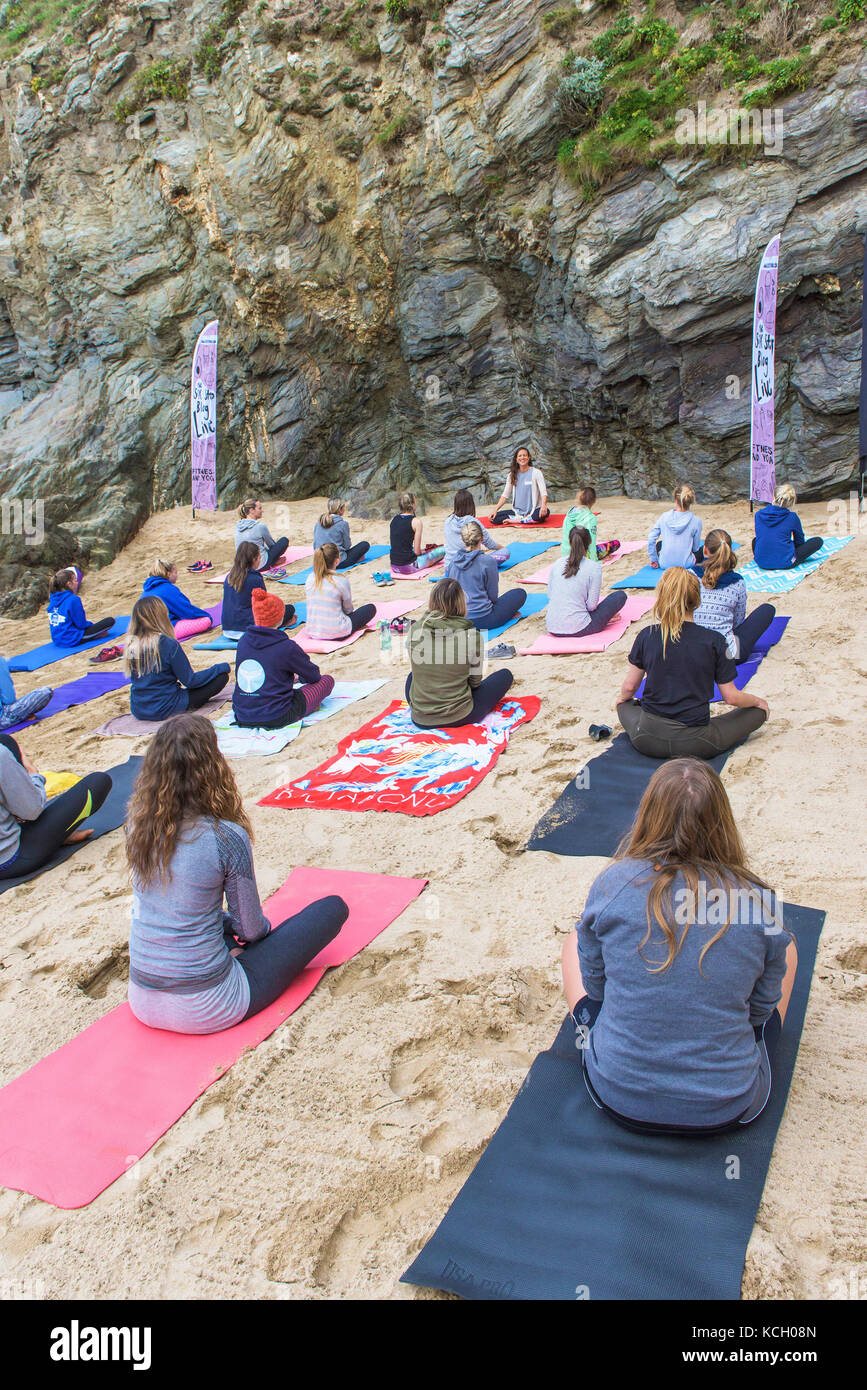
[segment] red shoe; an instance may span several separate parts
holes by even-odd
[[[123,648],[120,646],[113,646],[104,648],[94,656],[89,659],[91,664],[97,663],[101,663],[115,660],[123,656]]]

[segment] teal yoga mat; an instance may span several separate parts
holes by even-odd
[[[371,546],[367,553],[355,564],[336,572],[340,574],[347,574],[359,567],[389,554],[391,548],[387,545]],[[312,565],[292,575],[288,575],[277,581],[283,584],[304,585],[308,577],[313,573]]]

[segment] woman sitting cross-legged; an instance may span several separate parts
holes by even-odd
[[[520,446],[515,452],[500,496],[494,508],[491,518],[492,524],[499,525],[509,521],[528,523],[538,523],[546,521],[550,513],[547,503],[547,489],[542,471],[533,464],[529,449]]]
[[[822,548],[823,540],[820,536],[806,539],[799,517],[792,511],[797,501],[797,495],[793,485],[785,483],[776,487],[773,503],[761,507],[755,514],[755,536],[752,542],[752,548],[756,565],[763,570],[788,569],[801,564]]]
[[[231,771],[218,746],[214,727],[209,719],[191,713],[165,723],[151,741],[129,803],[126,826],[127,857],[132,872],[133,902],[130,936],[129,1005],[137,1020],[152,1027],[187,1034],[206,1034],[226,1029],[262,1011],[280,997],[300,972],[337,935],[350,913],[342,897],[330,896],[315,901],[272,929],[262,911],[253,867],[250,824]]]
[[[686,757],[662,765],[652,776],[631,829],[612,862],[592,883],[577,930],[563,943],[562,966],[566,998],[578,1032],[586,1084],[592,1101],[615,1121],[636,1132],[689,1136],[736,1130],[759,1117],[771,1095],[773,1058],[795,978],[797,959],[795,942],[783,924],[775,894],[749,867],[724,786],[712,767]]]
[[[717,632],[698,625],[693,619],[702,594],[698,576],[680,567],[664,571],[656,589],[655,623],[638,633],[629,656],[629,671],[622,688],[616,713],[636,752],[655,758],[699,757],[709,759],[736,746],[759,728],[770,715],[767,702],[735,687],[736,664],[727,654],[724,638]],[[731,711],[711,718],[709,708],[715,684]],[[646,674],[646,685],[640,703],[633,698]]]
[[[345,518],[345,503],[338,497],[329,498],[327,509],[319,518],[314,528],[314,548],[318,548],[327,543],[336,544],[340,554],[337,569],[348,568],[358,563],[367,553],[370,548],[369,541],[362,541],[352,545],[348,523]]]
[[[745,581],[736,571],[737,561],[730,534],[720,529],[708,533],[704,545],[704,562],[693,567],[701,583],[701,602],[694,614],[694,621],[701,626],[718,631],[726,641],[728,655],[739,661],[744,661],[750,656],[759,638],[768,628],[777,613],[772,604],[760,604],[747,616],[747,593]]]
[[[570,550],[566,558],[556,560],[552,566],[548,584],[548,605],[546,611],[547,630],[552,636],[567,637],[591,635],[602,631],[623,607],[627,596],[623,590],[615,591],[600,600],[602,565],[590,556],[592,542],[588,530],[579,526],[572,529],[569,535]]]
[[[279,597],[266,591],[254,590],[252,596],[253,625],[245,631],[239,642],[236,658],[236,687],[233,697],[233,711],[236,724],[245,727],[275,729],[297,722],[317,709],[334,688],[333,677],[322,674],[297,643],[281,630],[285,607]],[[301,687],[295,685],[296,678],[307,683]]]
[[[224,661],[201,671],[194,671],[174,633],[165,603],[159,597],[141,597],[133,607],[124,657],[125,667],[131,678],[130,709],[135,718],[147,721],[160,721],[180,713],[199,708],[227,685],[231,667]]]
[[[423,520],[416,515],[416,501],[411,493],[401,493],[398,498],[399,514],[392,518],[390,525],[390,567],[397,574],[411,574],[416,570],[428,568],[443,559],[446,553],[445,547],[423,547]]]
[[[0,734],[0,879],[26,875],[49,863],[63,844],[86,840],[94,832],[81,824],[102,806],[112,786],[112,778],[104,772],[88,773],[71,788],[48,801],[45,792],[45,777],[23,753],[15,740],[9,734]]]
[[[50,630],[50,639],[57,646],[70,648],[102,638],[113,627],[115,619],[111,617],[101,619],[94,623],[88,623],[83,603],[78,594],[80,583],[74,570],[68,567],[55,573],[50,582],[47,610]]]
[[[210,622],[210,616],[207,611],[193,604],[183,593],[177,585],[178,571],[176,563],[157,559],[143,585],[142,596],[161,598],[167,609],[172,623],[184,620],[195,620],[206,619]]]
[[[466,602],[466,615],[479,630],[489,630],[500,626],[514,617],[526,601],[527,595],[523,588],[515,588],[499,596],[499,568],[493,556],[485,552],[482,527],[476,520],[466,522],[461,532],[464,550],[456,555],[450,567],[451,576],[458,581],[464,593]]]
[[[411,663],[411,672],[406,681],[405,693],[414,723],[425,728],[445,728],[480,722],[493,711],[512,685],[513,675],[508,669],[500,669],[483,679],[484,644],[481,633],[467,617],[463,591],[455,579],[443,578],[431,590],[428,612],[411,626],[407,644]]]
[[[259,499],[248,498],[239,507],[239,520],[236,524],[234,536],[235,548],[245,541],[256,544],[261,552],[259,569],[265,569],[276,566],[288,546],[288,537],[281,537],[275,541],[263,519],[263,506]]]
[[[339,557],[338,546],[329,542],[315,551],[313,559],[313,573],[308,576],[305,585],[307,607],[306,630],[310,637],[317,640],[339,640],[348,636],[371,621],[376,614],[376,604],[367,604],[353,609],[349,577],[336,573]]]
[[[237,548],[234,562],[223,583],[223,599],[221,619],[224,636],[231,639],[240,638],[246,630],[254,625],[252,606],[252,595],[254,591],[267,592],[265,582],[259,572],[261,552],[253,542],[242,542]],[[285,605],[280,627],[290,626],[295,621],[295,609],[293,605]]]
[[[53,694],[53,687],[40,687],[21,697],[17,697],[8,662],[0,655],[0,731],[10,728],[31,718],[41,711],[49,702]]]
[[[445,518],[444,525],[445,557],[445,573],[450,576],[450,566],[456,555],[464,550],[461,532],[468,519],[476,519],[475,502],[472,493],[466,489],[460,489],[455,493],[452,514]],[[510,551],[494,540],[486,528],[482,526],[483,547],[491,553],[500,567],[510,559]]]

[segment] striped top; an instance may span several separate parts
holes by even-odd
[[[305,584],[307,613],[306,630],[310,637],[320,640],[336,640],[348,636],[352,629],[349,615],[353,612],[350,582],[348,578],[332,573],[330,581],[327,577],[323,580],[321,589],[316,589],[315,578],[311,573]]]

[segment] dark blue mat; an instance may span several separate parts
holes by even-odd
[[[786,904],[784,917],[798,944],[799,968],[775,1058],[772,1096],[762,1116],[741,1131],[705,1138],[640,1136],[620,1127],[592,1103],[584,1085],[574,1026],[567,1017],[551,1049],[538,1056],[502,1123],[442,1222],[401,1280],[479,1300],[738,1300],[745,1257],[794,1068],[824,912]]]
[[[131,756],[125,763],[106,769],[112,780],[112,788],[100,809],[82,823],[81,828],[91,829],[93,833],[87,841],[61,846],[54,858],[40,868],[22,876],[0,879],[0,894],[20,884],[42,875],[68,859],[87,845],[121,826],[125,822],[127,805],[137,776],[143,760],[142,756]]]

